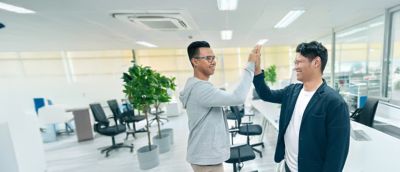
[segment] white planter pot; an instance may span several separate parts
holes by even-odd
[[[167,134],[161,134],[161,137],[159,137],[159,135],[154,136],[153,139],[153,143],[157,145],[159,148],[159,153],[164,153],[169,151],[170,149],[170,136]]]
[[[137,150],[137,154],[139,163],[140,169],[145,170],[153,168],[159,165],[159,153],[158,146],[156,145],[151,145],[151,150],[149,150],[149,146],[147,145]]]
[[[161,132],[163,134],[168,134],[170,139],[170,143],[172,146],[174,141],[173,133],[173,129],[171,128],[165,128],[167,129],[162,129]]]

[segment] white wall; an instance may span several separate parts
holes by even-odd
[[[1,94],[0,101],[5,108],[1,111],[3,115],[9,114],[10,115],[14,113],[16,109],[21,110],[23,112],[30,111],[34,111],[33,97],[43,97],[51,100],[56,104],[65,104],[78,107],[86,106],[90,103],[100,101],[105,101],[109,99],[118,98],[118,99],[124,97],[122,91],[122,83],[118,77],[108,76],[99,76],[97,77],[91,77],[83,78],[74,83],[69,83],[63,78],[30,78],[8,79],[0,79],[0,96]]]

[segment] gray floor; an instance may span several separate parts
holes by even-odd
[[[75,135],[57,137],[59,139],[55,142],[44,144],[47,167],[47,172],[59,172],[63,171],[74,172],[133,172],[142,171],[139,167],[136,152],[137,149],[146,145],[147,137],[145,133],[138,133],[136,139],[130,137],[126,143],[133,143],[135,147],[133,153],[124,148],[117,151],[112,151],[109,157],[105,159],[104,154],[100,154],[99,148],[110,145],[111,143],[111,138],[96,134],[95,140],[78,143]],[[144,171],[151,172],[183,172],[192,171],[190,165],[185,161],[186,149],[186,143],[188,134],[187,123],[187,115],[181,115],[181,116],[169,118],[171,120],[163,125],[162,128],[173,128],[174,132],[174,144],[169,152],[160,155],[160,165],[152,169]],[[273,160],[274,150],[276,138],[276,133],[270,128],[265,134],[264,140],[265,146],[263,150],[263,159],[257,155],[256,159],[244,163],[245,165],[242,171],[250,171],[257,170],[260,172],[271,172],[275,171],[276,166]],[[236,136],[234,140],[236,144],[241,143],[245,143],[245,137],[241,136]],[[116,142],[124,142],[125,134],[121,134],[116,137]],[[224,163],[224,167],[225,171],[232,171],[232,165]],[[157,128],[155,124],[151,127],[152,135],[156,134]],[[258,142],[260,137],[254,137],[251,142]],[[144,122],[137,126],[144,126]],[[254,121],[260,121],[260,119],[254,119]]]

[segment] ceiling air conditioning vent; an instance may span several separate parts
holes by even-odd
[[[151,30],[186,30],[190,29],[189,25],[187,23],[180,14],[181,13],[114,13],[112,16],[117,19],[127,22],[146,29]]]

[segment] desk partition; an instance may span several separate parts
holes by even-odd
[[[71,112],[73,113],[76,131],[78,142],[89,140],[92,140],[93,138],[93,131],[90,116],[89,108],[74,108],[72,109],[67,109],[66,112]]]

